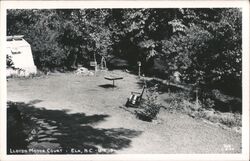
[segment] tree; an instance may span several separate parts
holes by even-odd
[[[185,9],[183,12],[183,16],[169,23],[173,26],[173,36],[169,39],[162,40],[162,57],[164,57],[168,65],[168,69],[170,72],[179,69],[183,74],[183,79],[187,82],[196,84],[201,87],[205,87],[217,88],[223,84],[224,84],[223,90],[230,89],[229,87],[232,82],[240,89],[241,79],[241,15],[241,11],[238,9]]]
[[[150,74],[149,71],[153,69],[155,60],[161,60],[160,66],[162,71],[167,79],[177,70],[181,73],[184,81],[202,87],[230,89],[233,85],[240,93],[241,86],[242,42],[242,25],[241,10],[237,8],[183,8],[173,9],[175,8],[163,9],[140,8],[138,9],[84,9],[28,10],[8,10],[7,15],[7,34],[23,34],[32,47],[36,65],[40,68],[75,68],[78,63],[88,66],[88,62],[92,60],[94,55],[96,54],[106,57],[119,57],[128,61],[136,71],[137,61],[141,61],[143,73]]]

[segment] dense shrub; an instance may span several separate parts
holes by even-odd
[[[157,85],[153,87],[147,89],[146,94],[146,98],[142,102],[139,107],[141,109],[136,111],[136,116],[140,119],[144,121],[151,121],[156,118],[158,113],[159,113],[161,106],[158,101],[158,97],[159,93],[157,91]]]
[[[6,67],[9,68],[13,68],[14,66],[14,64],[10,55],[6,55]]]

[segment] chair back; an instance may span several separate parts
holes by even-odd
[[[140,97],[141,99],[145,90],[146,86],[144,84]]]

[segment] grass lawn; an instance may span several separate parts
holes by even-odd
[[[119,70],[99,72],[96,76],[84,76],[73,73],[53,73],[47,76],[36,77],[31,79],[9,79],[7,86],[7,99],[12,102],[11,106],[14,106],[21,111],[22,115],[27,122],[23,128],[25,132],[25,147],[32,149],[38,149],[43,153],[52,153],[57,151],[63,153],[79,154],[86,153],[114,153],[118,154],[157,153],[165,154],[176,153],[241,153],[241,134],[192,118],[185,114],[179,113],[171,113],[167,110],[161,109],[156,122],[146,122],[138,119],[130,112],[130,108],[124,108],[127,99],[130,95],[131,90],[141,92],[141,86],[139,80],[136,76]],[[115,88],[110,87],[111,81],[104,79],[104,76],[116,75],[124,78],[115,82],[116,86]],[[9,141],[10,147],[20,148],[21,145],[12,145],[13,141]],[[164,103],[164,93],[162,93],[160,102]],[[87,149],[94,149],[94,152],[87,152]],[[229,150],[224,147],[230,145],[231,149]],[[36,153],[34,150],[28,153]],[[18,129],[12,128],[13,132]],[[54,149],[50,151],[47,149]]]

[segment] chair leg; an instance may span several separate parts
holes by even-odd
[[[127,107],[129,107],[129,98],[128,98],[125,105]]]

